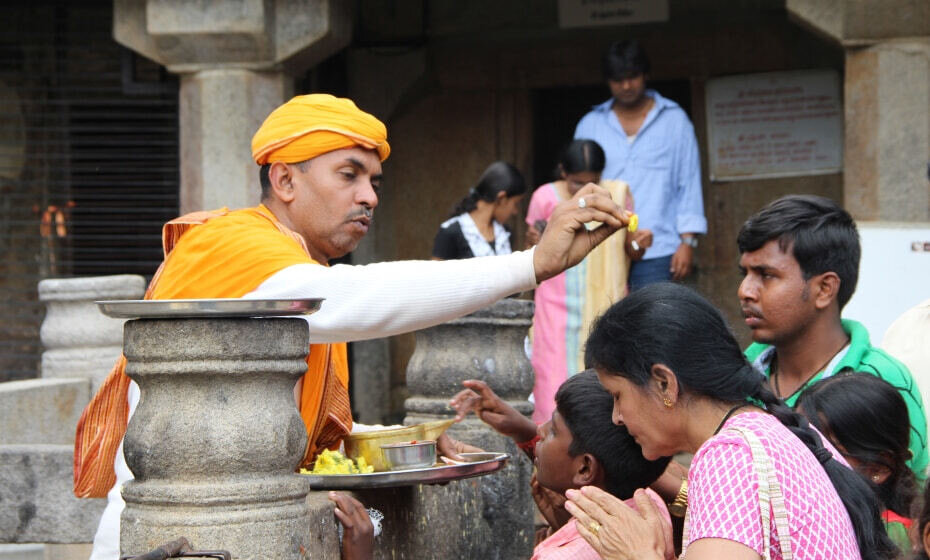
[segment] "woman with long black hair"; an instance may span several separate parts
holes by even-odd
[[[600,381],[614,398],[614,423],[626,425],[647,459],[683,452],[695,453],[688,475],[686,520],[682,555],[690,559],[751,559],[788,557],[796,559],[882,559],[895,557],[898,551],[883,529],[878,501],[866,482],[846,464],[841,455],[799,414],[784,405],[769,388],[763,376],[748,363],[719,312],[696,292],[676,284],[656,284],[632,293],[599,317],[586,344],[586,360],[597,370]],[[663,558],[665,542],[654,505],[638,496],[639,513],[595,488],[568,492],[567,508],[575,516],[580,531],[604,559]]]
[[[450,218],[442,223],[434,241],[432,256],[434,260],[449,260],[511,253],[510,233],[504,225],[519,211],[519,205],[527,189],[524,177],[516,167],[503,161],[498,161],[491,164],[480,177],[477,183],[455,207]]]

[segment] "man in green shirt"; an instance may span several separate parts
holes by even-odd
[[[805,195],[790,195],[774,201],[752,216],[743,224],[737,239],[740,255],[739,265],[744,277],[738,293],[746,325],[751,329],[754,342],[746,349],[746,357],[768,377],[773,391],[790,406],[794,406],[800,393],[810,384],[847,368],[876,375],[899,389],[907,404],[911,426],[911,459],[908,464],[920,480],[924,479],[928,463],[926,418],[919,389],[906,366],[880,349],[871,346],[867,330],[858,322],[841,318],[841,310],[854,293],[858,277],[860,246],[855,222],[849,214],[828,198]]]

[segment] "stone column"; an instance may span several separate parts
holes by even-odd
[[[141,299],[145,291],[145,279],[136,275],[116,275],[112,276],[41,280],[38,286],[39,299],[47,305],[47,312],[39,332],[45,349],[42,355],[42,378],[85,378],[91,380],[93,393],[112,368],[121,351],[123,320],[110,318],[102,314],[93,302],[99,300],[130,299]]]
[[[385,510],[385,534],[379,539],[378,558],[470,558],[495,559],[528,558],[532,552],[534,503],[530,494],[531,463],[510,439],[499,435],[471,415],[467,420],[450,428],[451,436],[490,451],[506,451],[514,458],[505,469],[494,474],[438,486],[421,486],[358,493],[362,502]],[[535,376],[524,352],[524,338],[531,324],[534,304],[530,301],[507,299],[466,317],[417,332],[417,345],[407,369],[407,384],[412,396],[406,402],[407,415],[405,423],[410,424],[452,417],[453,412],[447,405],[449,398],[461,389],[463,379],[485,380],[495,392],[524,414],[531,415],[532,405],[525,400],[532,391]]]
[[[930,90],[930,40],[918,41],[888,41],[862,48],[848,48],[846,52],[845,109],[844,202],[848,210],[859,220],[922,222],[930,221]]]
[[[181,211],[186,212],[227,206],[232,208],[256,205],[260,197],[257,166],[251,160],[250,139],[269,112],[293,94],[293,76],[311,67],[349,44],[351,37],[352,3],[338,0],[294,0],[271,2],[264,0],[225,0],[221,2],[189,2],[178,0],[114,0],[114,37],[116,41],[181,75],[180,109]]]
[[[258,168],[251,157],[250,139],[271,111],[293,95],[292,81],[283,72],[257,72],[246,69],[211,69],[181,75],[180,106],[181,213],[222,207],[237,208],[258,205],[260,198]],[[242,188],[228,188],[231,184]]]
[[[790,15],[805,26],[839,44],[846,52],[845,84],[844,205],[857,220],[922,222],[930,220],[930,62],[930,3],[923,0],[886,0],[879,4],[871,0],[786,0],[786,7]]]
[[[121,523],[121,549],[124,554],[146,552],[184,535],[199,549],[229,550],[236,559],[272,558],[282,560],[316,557],[320,543],[311,543],[310,510],[307,500],[308,482],[294,472],[305,450],[307,432],[294,404],[293,386],[306,369],[308,331],[302,319],[233,319],[132,320],[126,323],[124,351],[128,361],[126,372],[140,387],[142,397],[129,424],[124,441],[125,458],[136,479],[122,488],[126,504]]]

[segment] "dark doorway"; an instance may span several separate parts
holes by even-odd
[[[606,85],[567,87],[541,89],[533,91],[534,145],[533,149],[534,159],[532,182],[533,187],[552,181],[555,177],[555,171],[560,150],[572,140],[577,123],[593,106],[608,100],[609,94]],[[669,81],[650,81],[648,87],[656,90],[663,96],[676,101],[691,117],[691,89],[689,80],[671,80]]]

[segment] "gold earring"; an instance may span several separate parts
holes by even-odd
[[[874,482],[878,482],[879,478],[880,478],[879,475],[875,474],[876,475],[872,475],[872,477],[871,477]]]
[[[668,408],[672,408],[673,407],[673,403],[672,402],[666,394],[664,397],[663,395],[663,401],[664,405]]]

